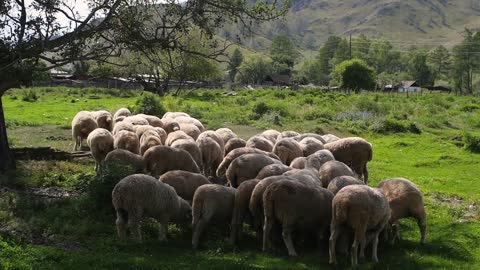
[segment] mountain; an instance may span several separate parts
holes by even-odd
[[[302,50],[315,50],[331,35],[335,35],[347,37],[350,33],[354,36],[364,34],[372,38],[384,37],[392,41],[394,46],[400,48],[406,48],[413,45],[431,47],[442,44],[450,48],[462,39],[462,33],[465,28],[480,29],[480,1],[476,0],[292,0],[290,10],[284,19],[265,23],[255,28],[255,37],[245,40],[246,45],[255,49],[260,50],[268,48],[273,37],[281,33],[287,33]],[[227,27],[221,33],[226,36],[232,35],[235,31],[235,27]]]

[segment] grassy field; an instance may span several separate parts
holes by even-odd
[[[208,128],[230,127],[245,138],[267,128],[282,130],[292,129],[301,132],[329,132],[343,136],[358,135],[367,138],[374,146],[374,159],[369,165],[372,186],[389,177],[406,177],[417,183],[424,193],[428,217],[427,245],[419,245],[419,233],[415,223],[409,220],[402,221],[403,240],[393,246],[382,244],[379,250],[380,264],[362,263],[359,269],[480,269],[480,181],[480,156],[465,147],[476,150],[479,143],[475,139],[480,133],[480,99],[439,94],[425,94],[418,96],[375,94],[346,95],[339,93],[323,93],[318,90],[291,91],[287,90],[242,91],[235,96],[226,96],[227,91],[195,91],[180,97],[165,97],[162,101],[166,111],[185,111],[204,122]],[[103,205],[86,193],[81,193],[94,176],[92,159],[87,158],[69,162],[20,162],[18,170],[0,177],[0,269],[267,269],[323,269],[328,267],[327,244],[316,249],[303,242],[298,245],[299,258],[289,258],[284,248],[263,254],[252,233],[246,234],[237,250],[225,243],[228,232],[220,228],[208,231],[201,251],[193,252],[190,246],[191,229],[187,226],[170,226],[170,239],[167,244],[156,242],[156,224],[148,220],[143,227],[146,239],[143,245],[119,241],[115,234],[114,213],[106,197]],[[10,91],[3,99],[10,139],[14,147],[31,146],[52,146],[69,151],[73,147],[69,126],[74,114],[80,110],[108,109],[112,111],[121,107],[134,108],[140,92],[122,93],[110,90],[90,89],[81,92],[77,89],[59,88],[34,88],[38,100],[34,102],[23,101],[24,96],[33,95],[23,90]],[[57,199],[40,196],[37,191],[45,188],[72,191],[74,195]],[[339,257],[342,268],[349,268],[349,258]],[[272,124],[275,116],[280,117],[281,126]]]

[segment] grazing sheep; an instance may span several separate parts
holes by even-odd
[[[185,139],[194,139],[188,135],[183,131],[179,130],[178,130],[168,134],[165,143],[166,146],[171,146],[176,140]]]
[[[180,127],[178,122],[177,122],[172,118],[162,118],[163,125],[162,129],[163,128],[167,133],[168,134],[175,131],[180,130]]]
[[[407,179],[403,178],[394,178],[392,179],[388,179],[383,181],[378,184],[378,189],[387,197],[391,211],[391,217],[389,221],[389,226],[391,226],[392,231],[392,235],[390,235],[392,245],[397,238],[400,238],[400,226],[399,221],[400,219],[412,217],[416,219],[421,235],[421,243],[424,244],[426,239],[426,214],[423,199],[423,195],[416,185]]]
[[[202,132],[197,139],[197,140],[201,140],[202,138],[209,137],[216,141],[220,147],[222,154],[222,156],[224,156],[225,146],[224,141],[216,132],[211,130],[207,130],[207,131]]]
[[[228,141],[225,145],[225,156],[233,150],[238,148],[242,148],[246,146],[246,141],[240,138],[232,138],[228,140]]]
[[[123,169],[127,168],[127,175],[138,173],[144,173],[144,165],[142,156],[138,155],[126,150],[122,149],[117,149],[108,153],[105,159],[105,163],[106,167],[112,166],[113,169],[120,167]]]
[[[258,135],[256,135],[247,140],[245,147],[250,148],[254,148],[262,150],[268,152],[272,152],[274,146],[272,142],[264,136]]]
[[[280,132],[276,130],[270,129],[260,133],[271,141],[273,145],[276,143],[277,139],[280,134]]]
[[[177,117],[182,116],[190,117],[191,116],[186,113],[182,112],[166,112],[162,117],[162,119],[172,118],[172,119]]]
[[[209,137],[200,137],[196,143],[201,153],[202,166],[202,170],[205,176],[210,177],[215,176],[216,171],[223,159],[223,153],[219,145],[213,138]]]
[[[193,220],[192,221],[193,232],[192,239],[192,245],[194,249],[198,249],[200,238],[204,230],[210,221],[210,220],[215,219],[217,224],[222,223],[227,224],[231,221],[236,191],[234,188],[211,184],[209,185],[203,185],[196,190],[194,195],[192,209]]]
[[[147,175],[135,174],[124,178],[115,186],[112,192],[112,202],[117,214],[116,226],[118,235],[121,239],[125,239],[127,234],[127,228],[130,230],[134,238],[140,242],[142,238],[141,234],[140,223],[144,216],[154,218],[160,223],[159,236],[159,241],[166,241],[167,227],[169,221],[182,222],[187,221],[191,216],[191,208],[189,204],[177,195],[174,189],[170,186],[161,182],[153,177]]]
[[[328,150],[320,150],[307,157],[306,163],[305,166],[307,168],[313,168],[317,170],[319,170],[322,165],[328,161],[335,160],[335,159],[332,153]]]
[[[194,124],[184,123],[179,123],[180,129],[180,130],[184,132],[195,140],[196,140],[201,133],[200,129],[195,125]]]
[[[325,142],[324,144],[326,143],[330,143],[335,141],[340,140],[340,138],[332,134],[324,134],[326,135],[322,135],[322,139],[323,138]]]
[[[320,179],[324,188],[327,188],[331,180],[338,176],[350,176],[354,177],[356,176],[354,172],[348,166],[341,162],[333,160],[334,161],[328,161],[321,166],[319,170]]]
[[[324,145],[325,149],[331,151],[336,160],[340,161],[346,164],[356,172],[359,178],[363,178],[363,181],[368,185],[368,174],[367,163],[372,160],[373,152],[372,145],[362,138],[354,137],[349,138],[344,138]]]
[[[322,187],[322,184],[318,171],[310,169],[306,168],[308,169],[295,169],[288,171],[283,174],[284,176],[288,176],[298,181],[311,183],[315,183],[316,186],[321,187]]]
[[[255,178],[260,180],[271,176],[281,175],[288,171],[292,170],[292,168],[283,164],[271,164],[266,166],[257,174],[257,175]]]
[[[364,185],[364,183],[356,178],[351,176],[345,175],[341,176],[338,176],[332,179],[328,185],[327,189],[330,191],[334,194],[336,194],[343,188],[350,185]]]
[[[140,139],[141,139],[144,133],[148,131],[152,131],[158,134],[157,129],[156,131],[155,127],[148,125],[137,125],[139,126],[134,126],[135,132],[139,138]],[[158,137],[160,137],[159,134]]]
[[[189,202],[192,202],[196,189],[202,185],[211,184],[206,177],[200,174],[179,170],[175,170],[167,172],[160,177],[159,180],[164,183],[168,184],[174,188],[178,196]]]
[[[205,129],[202,123],[197,119],[191,117],[183,116],[179,116],[174,118],[175,121],[180,124],[191,124],[196,126],[200,132],[203,132]]]
[[[137,115],[132,115],[134,116],[129,116],[125,118],[122,122],[125,122],[130,123],[135,126],[138,125],[149,125],[149,123],[146,119],[142,117]]]
[[[111,132],[113,128],[113,119],[111,113],[107,111],[103,110],[99,111],[96,111],[92,112],[92,114],[96,121],[99,128],[102,128],[106,129]]]
[[[140,142],[140,155],[142,155],[143,156],[146,151],[150,148],[158,145],[162,145],[161,139],[155,134],[159,134],[155,131],[153,131],[155,135],[151,134],[147,134],[150,132],[145,133],[141,138],[139,144]]]
[[[306,162],[307,158],[305,157],[297,157],[291,162],[290,167],[294,169],[304,169],[306,165]]]
[[[270,164],[280,164],[280,161],[277,160],[262,154],[246,154],[237,158],[232,162],[228,168],[226,173],[227,179],[231,187],[237,188],[243,181],[255,178],[262,169],[266,166]]]
[[[182,170],[196,173],[200,173],[198,166],[193,159],[189,153],[184,150],[180,149],[176,149],[171,147],[165,146],[154,146],[146,151],[143,156],[146,171],[155,177],[158,177],[166,172],[174,170]]]
[[[202,152],[201,150],[195,141],[191,138],[187,139],[183,139],[177,140],[170,146],[173,148],[180,149],[184,150],[189,153],[199,168],[202,168],[203,164],[202,157]]]
[[[119,122],[114,125],[113,132],[112,131],[113,136],[116,136],[118,133],[119,132],[123,130],[132,132],[136,132],[136,128],[131,123],[125,122],[121,121],[123,122]]]
[[[277,140],[278,141],[285,138],[291,138],[301,135],[297,132],[293,131],[284,131],[282,132],[278,135]]]
[[[113,119],[115,122],[119,122],[117,120],[121,117],[123,117],[123,119],[132,115],[132,114],[129,109],[125,108],[119,108],[115,113],[113,117]]]
[[[114,122],[114,124],[122,121],[127,117],[125,116],[119,116],[113,120]]]
[[[87,138],[90,133],[98,127],[98,125],[91,113],[84,111],[79,111],[75,116],[72,121],[72,136],[75,142],[74,151],[80,150],[82,146],[82,141]]]
[[[231,129],[227,128],[220,128],[215,131],[223,140],[225,145],[226,145],[229,140],[236,138],[238,138],[238,137]]]
[[[319,140],[316,139],[312,137],[307,137],[303,139],[299,141],[299,143],[302,149],[304,158],[305,157],[307,157],[316,152],[324,149],[323,143]]]
[[[274,147],[273,152],[275,154],[279,157],[281,162],[288,166],[295,158],[303,156],[303,152],[301,146],[298,142],[291,138],[284,138],[279,140],[278,140]]]
[[[225,156],[222,162],[219,166],[216,173],[218,177],[225,175],[227,169],[233,160],[237,159],[236,158],[245,154],[253,154],[251,153],[263,154],[275,159],[279,160],[278,156],[272,153],[266,152],[259,149],[254,148],[250,148],[244,147],[246,148],[239,148],[232,150],[229,154]]]
[[[166,131],[163,128],[155,127],[155,129],[157,132],[158,133],[163,145],[165,145],[165,141],[166,141],[168,135]]]
[[[267,187],[263,195],[264,217],[265,215],[263,238],[263,249],[265,252],[269,245],[269,236],[274,223],[277,222],[282,226],[282,236],[286,247],[290,256],[297,256],[292,239],[292,234],[294,231],[313,232],[317,239],[322,239],[325,232],[330,224],[332,207],[331,206],[334,195],[329,191],[318,186],[313,186],[300,182],[289,180],[282,180],[273,183]]]
[[[140,142],[138,137],[136,133],[125,130],[120,130],[114,137],[114,149],[124,149],[129,151],[135,154],[140,154]]]
[[[239,234],[241,231],[242,225],[247,216],[253,221],[249,211],[249,205],[252,192],[255,187],[261,180],[255,179],[242,182],[238,187],[236,192],[232,217],[231,225],[230,244],[235,245],[238,239]]]
[[[391,212],[386,196],[379,190],[363,185],[351,185],[343,188],[335,195],[332,204],[332,219],[330,228],[331,232],[329,241],[330,263],[336,265],[336,243],[338,236],[344,234],[345,229],[349,228],[354,231],[354,240],[351,251],[351,255],[352,267],[358,264],[358,247],[360,244],[360,259],[365,258],[364,251],[366,244],[366,237],[367,231],[372,234],[373,238],[372,251],[372,260],[378,263],[377,251],[379,233],[385,228],[390,218]]]
[[[148,121],[148,124],[153,127],[158,127],[162,128],[163,127],[163,123],[161,119],[156,116],[149,115],[143,114],[136,114],[138,115],[135,115],[143,118]]]
[[[113,144],[114,140],[112,134],[107,129],[101,128],[97,128],[90,133],[87,138],[87,142],[90,148],[91,153],[95,160],[95,170],[97,173],[102,171],[105,158],[109,152],[113,150]]]
[[[313,138],[321,142],[323,146],[326,142],[322,136],[322,135],[317,134],[313,133],[305,133],[294,137],[293,138],[299,142],[305,139],[306,138]]]

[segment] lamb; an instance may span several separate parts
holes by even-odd
[[[162,144],[161,140],[159,136],[156,135],[159,134],[155,131],[151,132],[144,133],[144,134],[140,139],[139,143],[140,151],[140,155],[142,155],[143,156],[146,151],[153,146],[162,145]]]
[[[396,239],[401,237],[399,231],[400,227],[399,220],[405,218],[412,217],[416,219],[420,231],[421,237],[420,243],[424,244],[426,240],[426,214],[424,206],[423,197],[421,192],[416,185],[409,180],[404,178],[395,178],[391,179],[386,179],[378,184],[378,189],[387,197],[391,211],[391,217],[389,221],[389,230],[392,229],[391,241],[392,245]]]
[[[196,190],[194,195],[192,209],[193,218],[192,223],[193,230],[192,241],[192,245],[194,249],[198,248],[201,235],[208,224],[210,220],[214,219],[218,222],[227,223],[231,220],[232,216],[236,190],[234,188],[211,184],[209,185],[203,185]]]
[[[305,157],[297,157],[291,162],[290,167],[294,169],[304,169],[305,167],[307,158]]]
[[[307,157],[306,163],[305,166],[307,168],[313,168],[317,170],[319,170],[322,165],[328,161],[335,160],[335,159],[332,153],[328,150],[320,150]]]
[[[299,143],[302,149],[304,158],[305,157],[307,157],[316,152],[324,149],[323,143],[319,140],[316,139],[312,137],[305,137],[304,139],[300,140],[300,142]]]
[[[126,174],[128,175],[138,173],[144,173],[144,165],[142,156],[133,153],[129,151],[122,149],[117,149],[108,153],[105,159],[105,163],[106,167],[110,167],[115,170],[117,167],[121,167],[122,169],[126,169]]]
[[[149,123],[146,119],[142,117],[137,115],[132,115],[134,116],[129,116],[125,118],[122,122],[125,122],[130,123],[135,126],[136,125],[149,125]]]
[[[112,131],[113,136],[116,136],[118,132],[119,132],[123,130],[132,132],[136,132],[136,130],[134,126],[130,123],[126,122],[121,121],[123,122],[119,122],[114,125],[113,132]]]
[[[171,147],[165,146],[154,146],[146,151],[143,156],[146,171],[150,173],[153,177],[158,177],[164,173],[169,171],[176,170],[182,170],[196,173],[200,173],[199,167],[195,162],[189,153],[184,150],[180,149],[176,149]]]
[[[206,177],[200,174],[179,170],[175,170],[173,171],[169,171],[162,175],[159,179],[160,181],[173,187],[175,190],[178,196],[189,202],[192,202],[194,195],[195,191],[202,185],[211,184]]]
[[[224,141],[225,146],[227,144],[229,140],[236,138],[238,138],[238,137],[231,129],[227,128],[220,128],[215,131]]]
[[[125,118],[131,116],[132,114],[129,109],[125,108],[119,108],[115,113],[113,117],[114,122],[118,122],[117,120],[121,117]]]
[[[114,137],[114,149],[124,149],[129,151],[135,154],[140,154],[140,142],[138,137],[136,133],[125,130],[120,130]]]
[[[338,176],[350,176],[354,177],[356,176],[354,172],[348,166],[341,162],[337,161],[328,161],[322,165],[319,170],[320,179],[324,188],[327,188],[331,180]]]
[[[364,185],[364,183],[356,178],[351,176],[343,175],[345,176],[338,176],[332,179],[328,185],[327,189],[333,193],[334,194],[336,194],[343,188],[350,185]]]
[[[237,188],[243,181],[255,178],[262,169],[266,166],[270,164],[280,164],[280,161],[277,160],[262,154],[246,154],[237,158],[232,162],[228,168],[226,173],[227,179],[231,187]]]
[[[96,121],[99,128],[102,128],[106,129],[111,132],[113,128],[113,119],[111,113],[107,111],[103,110],[99,111],[91,112]]]
[[[344,234],[344,229],[349,228],[354,231],[354,241],[352,246],[351,255],[352,266],[356,266],[358,262],[358,247],[360,244],[360,259],[365,258],[364,251],[366,244],[366,235],[367,231],[372,234],[373,238],[372,249],[372,260],[378,263],[377,250],[379,233],[385,228],[390,218],[391,212],[386,196],[380,190],[369,187],[365,185],[351,185],[343,188],[335,195],[332,204],[332,219],[330,228],[331,232],[329,242],[330,264],[336,264],[336,243],[338,236]]]
[[[169,118],[162,118],[163,125],[162,129],[163,128],[167,133],[168,134],[175,131],[180,130],[180,128],[179,123],[174,120],[175,119]]]
[[[188,202],[177,196],[175,190],[170,186],[159,181],[153,177],[141,174],[135,174],[124,178],[114,187],[112,194],[112,202],[117,214],[116,226],[118,235],[121,239],[125,239],[127,234],[127,228],[130,230],[135,240],[141,242],[142,238],[141,233],[140,222],[144,216],[154,218],[160,223],[159,236],[159,241],[166,241],[167,227],[169,221],[182,222],[189,220],[191,216],[191,208]]]
[[[278,135],[277,140],[278,141],[285,138],[291,138],[301,135],[297,132],[293,131],[284,131],[282,132]]]
[[[179,130],[178,130],[168,134],[165,143],[166,146],[171,146],[176,140],[185,139],[194,139],[188,135],[183,131]]]
[[[230,138],[225,145],[225,156],[233,150],[238,148],[242,148],[246,146],[246,141],[240,138]]]
[[[196,140],[201,133],[200,129],[195,125],[193,124],[184,123],[180,123],[179,126],[180,126],[180,130],[184,132],[195,140]]]
[[[368,174],[367,163],[372,160],[373,152],[372,145],[362,138],[354,137],[349,138],[344,138],[324,145],[325,149],[331,151],[336,160],[340,161],[346,164],[354,170],[360,178],[363,178],[364,183],[368,184]]]
[[[278,156],[272,153],[266,152],[259,149],[253,148],[248,148],[244,147],[246,148],[239,148],[232,150],[229,154],[225,156],[222,162],[219,166],[216,173],[218,177],[225,175],[227,169],[233,160],[242,155],[247,154],[255,153],[259,154],[263,154],[275,159],[279,160]]]
[[[89,134],[87,138],[87,142],[90,148],[91,153],[95,160],[95,170],[98,174],[103,168],[105,158],[109,152],[113,150],[113,144],[114,140],[112,134],[107,129],[101,128],[97,128]]]
[[[276,130],[270,129],[260,133],[271,141],[273,145],[276,143],[277,139],[280,134],[280,132]]]
[[[292,168],[283,164],[271,164],[266,166],[257,174],[257,175],[255,178],[260,180],[271,176],[281,175],[286,172],[292,170]]]
[[[335,141],[340,140],[340,138],[332,134],[324,134],[326,135],[322,135],[322,139],[323,138],[325,142],[324,144],[326,143],[330,143]]]
[[[211,130],[207,130],[207,131],[202,132],[197,139],[198,140],[200,140],[205,137],[209,137],[216,141],[220,147],[222,154],[222,156],[224,156],[225,146],[224,141],[216,132]]]
[[[144,118],[146,121],[147,119],[148,124],[153,127],[157,127],[161,128],[163,127],[163,123],[161,119],[155,116],[143,114],[139,114],[135,115]]]
[[[85,111],[79,111],[75,116],[72,121],[72,136],[75,142],[74,151],[80,150],[82,146],[82,141],[87,138],[90,133],[98,127],[98,125],[93,116],[89,112]]]
[[[174,118],[175,121],[180,124],[192,124],[196,126],[199,130],[201,132],[203,132],[205,129],[202,123],[197,119],[191,117],[183,116],[179,116]]]
[[[263,136],[259,135],[254,135],[256,136],[252,136],[249,140],[247,140],[245,147],[250,148],[254,148],[262,150],[266,152],[272,152],[274,144],[273,146],[273,144],[270,140]]]
[[[249,214],[249,204],[252,192],[255,187],[261,180],[256,179],[252,179],[241,183],[237,189],[235,196],[234,206],[233,211],[231,225],[230,243],[235,246],[244,221],[249,215],[251,220],[253,218]]]
[[[297,256],[292,239],[292,234],[295,230],[308,231],[314,232],[318,239],[322,239],[325,232],[330,224],[332,207],[331,206],[334,195],[329,191],[320,187],[290,180],[280,180],[269,185],[264,192],[263,197],[264,217],[265,215],[263,238],[263,250],[265,251],[269,245],[269,236],[274,223],[277,222],[281,224],[282,228],[282,236],[290,256]]]
[[[298,142],[291,138],[285,138],[278,140],[273,149],[273,153],[276,154],[285,165],[290,165],[290,164],[295,158],[303,156],[303,152],[301,146]]]
[[[198,138],[196,143],[201,153],[201,158],[203,166],[202,165],[202,170],[205,176],[209,177],[213,177],[218,167],[223,159],[223,153],[220,146],[213,138],[209,137],[202,137]]]
[[[199,168],[203,167],[202,155],[202,151],[201,150],[195,141],[191,138],[187,139],[183,139],[177,140],[170,146],[173,148],[180,149],[184,150],[189,153]]]

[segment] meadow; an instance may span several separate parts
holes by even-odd
[[[383,243],[379,249],[379,264],[372,264],[368,258],[358,269],[480,269],[480,182],[480,98],[433,93],[410,95],[371,93],[351,94],[323,92],[317,89],[293,90],[270,89],[266,90],[240,90],[231,95],[230,90],[197,90],[184,93],[180,96],[167,96],[160,99],[165,111],[184,111],[199,119],[210,129],[229,127],[242,137],[246,138],[268,128],[304,132],[331,133],[341,136],[362,136],[374,145],[374,158],[369,164],[371,185],[390,177],[405,177],[416,183],[424,193],[428,217],[427,243],[420,246],[418,228],[412,220],[402,220],[403,239],[393,246]],[[170,226],[170,241],[160,244],[156,239],[156,224],[150,220],[143,225],[146,240],[141,244],[119,241],[115,235],[114,212],[106,197],[102,204],[87,191],[95,176],[91,157],[70,161],[19,161],[17,170],[0,176],[0,269],[264,269],[328,269],[328,245],[312,248],[308,243],[299,243],[299,258],[289,258],[284,248],[264,254],[250,231],[241,240],[238,248],[234,248],[225,242],[228,232],[221,227],[208,231],[200,251],[193,251],[190,244],[191,230],[188,226]],[[11,90],[3,98],[9,136],[12,147],[50,146],[71,152],[73,144],[70,133],[70,122],[77,111],[105,109],[113,111],[121,107],[138,108],[137,100],[149,93],[105,89],[33,88]],[[62,190],[73,195],[56,199],[39,195],[38,190]],[[349,258],[339,257],[341,268],[349,268]]]

